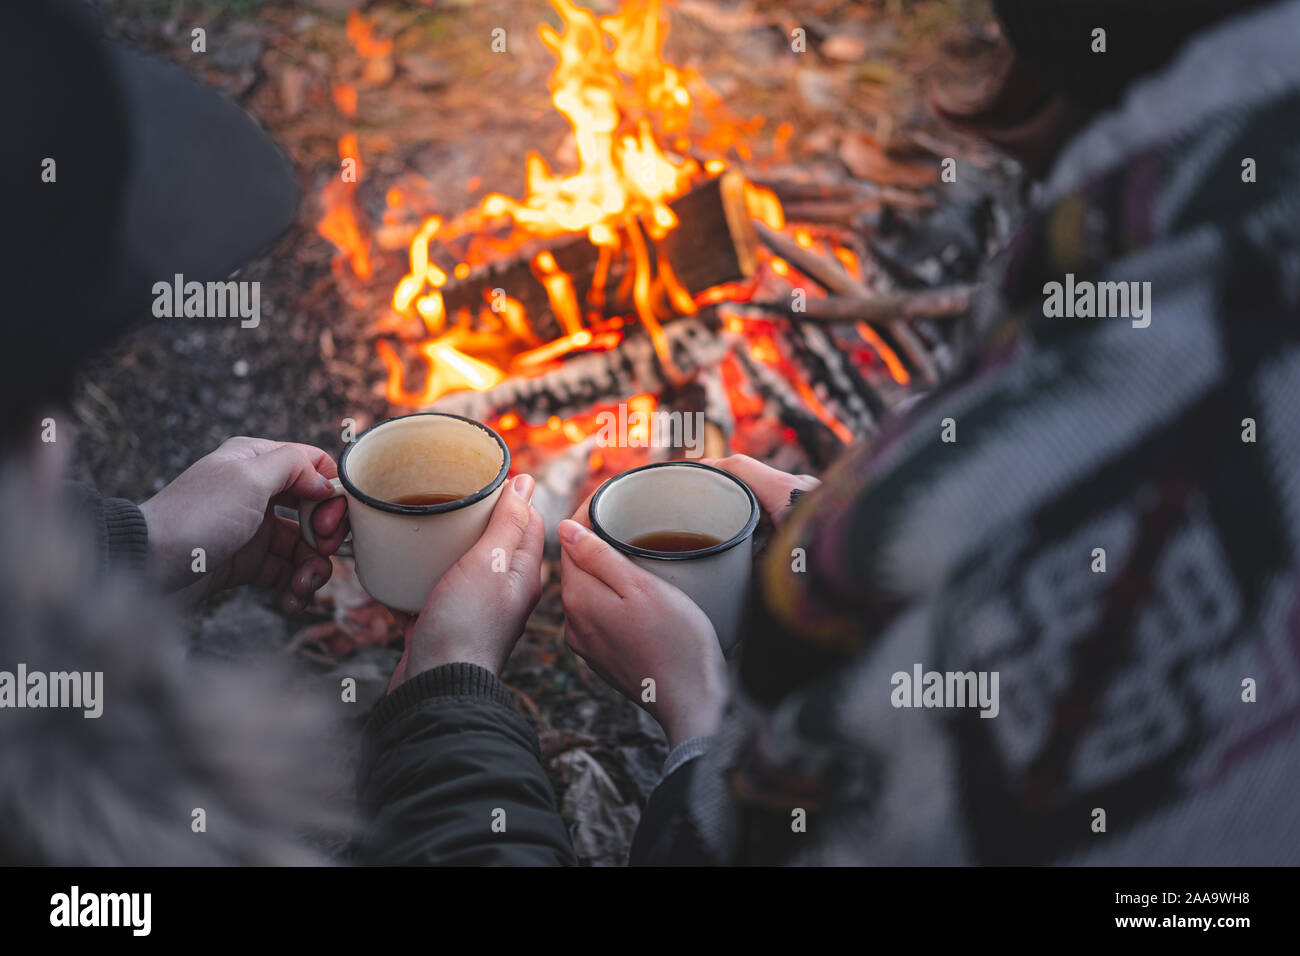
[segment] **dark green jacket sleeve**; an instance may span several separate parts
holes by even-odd
[[[576,863],[566,825],[556,809],[553,792],[541,765],[538,739],[531,725],[514,711],[510,693],[492,673],[475,665],[460,663],[433,668],[403,683],[377,705],[364,731],[359,781],[360,800],[366,817],[358,851],[358,863],[394,865],[567,865]]]

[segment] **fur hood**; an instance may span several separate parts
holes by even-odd
[[[309,864],[330,862],[319,847],[347,840],[346,761],[339,755],[338,711],[322,687],[293,681],[287,662],[273,656],[251,668],[188,658],[179,615],[130,576],[99,576],[90,537],[59,509],[57,490],[12,467],[0,474],[0,671],[13,676],[0,715],[0,820],[0,864],[119,865]],[[20,665],[27,674],[102,674],[101,716],[88,716],[82,707],[15,706],[13,692]],[[205,832],[197,832],[197,809],[203,809]]]

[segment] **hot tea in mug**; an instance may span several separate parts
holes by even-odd
[[[476,543],[486,528],[510,467],[510,454],[501,436],[484,424],[458,416],[439,413],[418,413],[382,421],[363,432],[341,455],[333,494],[346,496],[358,580],[375,599],[399,611],[418,612],[440,577]],[[311,517],[318,501],[299,509],[303,537],[314,546]]]
[[[724,652],[732,648],[739,636],[750,573],[752,536],[761,514],[756,497],[744,482],[724,470],[694,462],[667,462],[644,466],[611,478],[597,490],[590,503],[589,518],[593,531],[640,566],[681,589],[709,616]]]

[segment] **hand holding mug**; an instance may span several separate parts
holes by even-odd
[[[588,500],[558,529],[562,552],[562,598],[565,609],[565,642],[613,686],[656,718],[664,729],[671,747],[694,736],[715,732],[726,698],[726,667],[714,628],[705,612],[681,590],[633,563],[589,529]],[[644,679],[655,680],[655,701],[644,700]]]
[[[795,475],[775,469],[746,455],[733,455],[723,459],[705,459],[701,462],[729,472],[742,480],[752,489],[763,510],[765,520],[774,525],[779,525],[799,495],[813,491],[820,485],[820,480],[810,475]]]
[[[344,449],[328,495],[346,498],[352,536],[346,553],[354,558],[358,580],[370,595],[396,612],[418,613],[441,578],[483,536],[504,487],[512,459],[502,437],[485,424],[447,413],[419,412],[385,420],[368,428]],[[314,501],[300,509],[300,528],[309,546],[314,544]]]
[[[333,569],[327,557],[337,549],[347,528],[343,525],[344,502],[328,501],[312,514],[315,546],[303,542],[297,522],[275,515],[275,505],[299,509],[305,502],[326,500],[332,493],[331,480],[338,472],[328,453],[314,446],[237,436],[202,458],[140,507],[147,524],[149,569],[163,587],[198,599],[229,587],[248,584],[279,590],[284,611],[294,613],[329,579]],[[206,571],[200,575],[193,570],[194,548],[203,548]]]
[[[448,663],[469,662],[499,674],[541,594],[541,566],[544,538],[543,518],[530,504],[535,483],[529,475],[519,475],[508,482],[492,511],[490,521],[480,540],[449,569],[429,595],[419,615],[407,628],[406,649],[390,684],[390,690],[420,672]]]

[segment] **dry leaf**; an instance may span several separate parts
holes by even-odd
[[[937,170],[928,166],[896,161],[887,157],[876,139],[866,134],[855,132],[845,134],[840,146],[840,159],[855,177],[880,184],[916,189],[929,185],[937,181]]]

